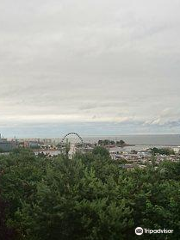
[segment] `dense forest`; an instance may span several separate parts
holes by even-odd
[[[92,153],[85,154],[77,153],[72,159],[68,159],[68,155],[61,155],[53,157],[39,156],[35,156],[31,150],[25,149],[18,149],[8,155],[0,155],[0,240],[6,240],[107,240],[159,239],[180,240],[180,162],[176,163],[165,161],[156,166],[155,161],[144,169],[137,168],[130,170],[121,168],[121,162],[111,160],[108,151],[101,147],[96,147]],[[152,229],[174,229],[173,234],[144,234],[140,236],[135,235],[134,229],[137,227]]]

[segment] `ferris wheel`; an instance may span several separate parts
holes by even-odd
[[[78,134],[74,132],[69,132],[71,133],[66,134],[62,139],[60,143],[61,152],[63,153],[68,146],[69,150],[69,155],[71,156],[78,150],[82,151],[84,147],[84,142],[81,136]]]

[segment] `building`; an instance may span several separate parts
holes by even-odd
[[[0,152],[9,152],[16,148],[17,146],[17,145],[16,141],[9,141],[5,138],[2,138],[2,136],[0,133]]]

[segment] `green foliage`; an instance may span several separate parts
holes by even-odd
[[[3,153],[4,151],[1,147],[0,149],[0,153]]]
[[[100,140],[98,141],[98,145],[103,146],[111,145],[115,145],[115,141],[106,139],[104,140]]]
[[[102,146],[115,145],[122,147],[126,145],[126,144],[123,140],[117,141],[105,139],[106,140],[99,140],[98,143],[99,146]]]
[[[0,211],[0,223],[4,225],[0,230],[1,239],[5,240],[3,229],[7,229],[11,233],[15,230],[16,234],[11,235],[11,240],[95,240],[134,240],[142,238],[135,235],[134,230],[137,226],[152,229],[173,229],[175,234],[144,234],[143,239],[168,239],[179,240],[180,234],[180,163],[163,162],[156,168],[152,165],[146,167],[146,169],[136,169],[128,171],[119,167],[119,163],[111,160],[108,151],[101,147],[96,147],[92,153],[83,154],[79,153],[75,154],[72,159],[68,159],[67,154],[51,158],[47,158],[43,156],[35,156],[33,152],[27,149],[17,149],[7,156],[0,156],[0,207],[7,203],[4,207],[5,211]]]
[[[119,146],[122,146],[123,147],[126,143],[122,140],[118,141],[115,143]]]
[[[173,149],[169,148],[157,148],[155,147],[151,149],[151,152],[154,154],[169,155],[175,155],[175,153]]]
[[[93,154],[96,155],[100,155],[104,157],[104,159],[111,157],[110,156],[109,151],[105,148],[100,146],[96,146],[93,150]]]

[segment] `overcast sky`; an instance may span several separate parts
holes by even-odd
[[[0,131],[6,136],[59,136],[70,131],[75,131],[81,134],[119,134],[164,133],[180,133],[180,0],[153,0],[149,1],[141,0],[35,0],[28,1],[22,0],[1,0],[0,5]]]

